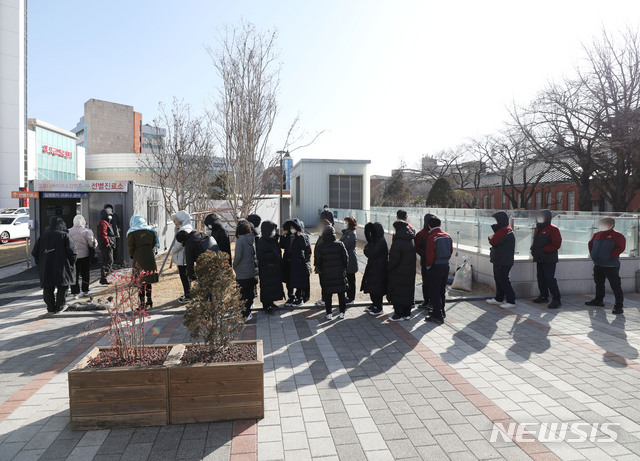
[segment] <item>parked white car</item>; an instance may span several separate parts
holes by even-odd
[[[25,207],[20,207],[22,208],[12,208],[6,209],[1,212],[1,214],[6,215],[28,215],[29,213],[29,208]]]
[[[30,233],[29,226],[29,216],[19,215],[0,215],[0,244],[5,244],[11,239],[21,239],[29,237]]]

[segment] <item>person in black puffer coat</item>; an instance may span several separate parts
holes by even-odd
[[[303,225],[296,217],[284,223],[283,230],[283,234],[280,240],[280,246],[284,249],[283,262],[283,279],[287,285],[288,299],[284,306],[299,306],[308,301],[310,296],[311,252],[311,247],[307,236],[304,231]]]
[[[253,227],[252,228],[252,232],[254,235],[256,246],[261,235],[260,231],[261,227],[260,227],[262,220],[260,216],[256,214],[251,214],[247,217],[247,221],[249,221]]]
[[[504,308],[511,308],[515,307],[515,293],[510,282],[509,275],[514,263],[515,245],[515,238],[513,230],[509,224],[509,217],[505,211],[498,211],[493,216],[496,222],[491,226],[494,234],[488,237],[491,246],[490,253],[490,261],[493,265],[493,271],[496,288],[496,295],[492,298],[486,299],[487,303],[499,305]]]
[[[231,248],[229,236],[227,230],[223,227],[222,222],[217,214],[208,214],[206,217],[204,222],[208,233],[216,242],[219,248],[219,250],[229,254],[229,265],[232,266]]]
[[[348,284],[347,277],[348,253],[342,241],[336,241],[335,229],[331,226],[327,226],[323,231],[323,241],[316,249],[314,257],[314,263],[322,275],[322,293],[325,305],[327,319],[332,320],[332,297],[335,292],[338,296],[340,315],[340,319],[344,318],[346,309],[346,291]]]
[[[562,239],[560,231],[558,227],[551,223],[552,219],[552,214],[550,210],[540,210],[536,215],[536,226],[531,249],[531,253],[536,264],[538,285],[540,293],[538,297],[532,301],[537,304],[548,303],[550,293],[552,297],[552,301],[548,304],[548,308],[553,309],[558,309],[561,305],[561,296],[555,274],[558,261],[558,252],[562,243]]]
[[[56,313],[62,310],[65,304],[67,288],[75,283],[75,265],[77,257],[77,250],[74,240],[70,238],[65,222],[58,216],[52,216],[49,225],[44,233],[38,238],[31,252],[38,270],[41,286],[43,290],[43,298],[49,313]],[[57,288],[57,294],[53,294]]]
[[[384,230],[382,224],[378,222],[374,223],[369,222],[365,226],[364,232],[367,243],[364,249],[364,254],[368,259],[361,285],[361,292],[369,293],[372,303],[372,305],[368,312],[373,315],[379,315],[382,311],[383,296],[386,294],[386,288],[388,257],[388,246],[384,234]]]
[[[284,293],[282,283],[282,258],[277,229],[277,224],[270,221],[264,221],[261,225],[261,237],[256,244],[256,251],[258,262],[260,290],[260,299],[264,309],[268,314],[273,309],[279,308],[274,302],[284,299]]]
[[[414,305],[416,266],[416,255],[413,241],[415,237],[415,230],[405,221],[399,220],[393,224],[395,231],[394,237],[389,254],[387,285],[387,298],[394,308],[394,314],[388,319],[392,321],[409,320],[412,307]]]

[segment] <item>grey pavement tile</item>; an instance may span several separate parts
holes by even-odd
[[[404,439],[407,438],[407,434],[405,430],[397,423],[390,423],[388,424],[379,425],[378,429],[384,440]]]
[[[39,450],[23,450],[18,453],[11,461],[38,461],[42,456],[42,454],[46,451],[43,449]],[[0,448],[0,453],[2,452]],[[0,458],[1,460],[5,458]],[[83,458],[86,459],[88,458]]]
[[[209,446],[205,447],[203,460],[212,461],[228,461],[230,454],[230,445],[225,445],[218,447],[213,447]]]
[[[284,451],[282,442],[268,442],[262,443],[258,442],[258,460],[266,460],[270,461],[275,460],[280,460],[284,459]]]
[[[0,445],[0,459],[6,460],[10,460],[14,457],[25,447],[26,443],[24,442],[6,442],[1,444]]]
[[[346,413],[334,413],[326,415],[327,422],[330,428],[337,428],[350,427],[352,426],[351,421],[349,417]]]
[[[183,437],[178,448],[176,458],[179,459],[201,459],[205,448],[205,444],[206,440],[204,438],[196,439],[194,438],[190,439],[186,439]]]
[[[404,439],[400,439],[398,440],[390,440],[386,442],[388,447],[392,454],[395,459],[400,459],[407,458],[418,457],[419,455],[416,449],[410,440]]]
[[[350,427],[344,427],[346,428],[331,429],[331,435],[333,439],[334,445],[356,444],[360,442],[354,429]]]
[[[336,446],[337,453],[339,459],[343,460],[356,461],[367,461],[367,457],[359,443],[356,443],[348,445],[342,445]]]
[[[298,432],[296,433],[289,433],[284,436],[282,441],[285,452],[296,450],[309,450],[309,444],[307,436],[305,432]]]
[[[323,439],[309,439],[309,445],[312,458],[332,456],[336,456],[336,449],[333,443],[327,443],[327,441]]]
[[[77,439],[57,439],[52,443],[42,455],[41,459],[58,459],[65,458],[69,456],[76,446],[78,441]]]
[[[145,443],[130,443],[123,454],[123,459],[129,461],[143,461],[147,460],[151,452],[153,445],[152,441]]]

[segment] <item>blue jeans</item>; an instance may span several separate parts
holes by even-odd
[[[510,271],[513,266],[504,266],[493,264],[493,271],[496,287],[496,292],[495,299],[500,302],[506,300],[507,303],[514,304],[516,297],[509,278]]]

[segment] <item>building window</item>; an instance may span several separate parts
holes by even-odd
[[[563,210],[563,192],[556,192],[556,198],[555,205],[556,205],[555,209],[558,210]]]
[[[483,198],[483,208],[486,209],[488,208],[488,197],[486,194]]]
[[[540,192],[536,192],[535,202],[535,206],[538,210],[542,209],[542,193]]]
[[[329,204],[331,208],[354,209],[362,209],[362,176],[334,175],[330,175],[329,180]]]
[[[296,206],[299,207],[300,207],[301,199],[301,180],[300,176],[297,176],[296,179],[295,188],[296,186]]]
[[[575,193],[574,191],[570,191],[569,193],[568,191],[568,201],[567,210],[570,211],[575,211]]]
[[[159,208],[158,201],[147,201],[147,222],[150,226],[157,227],[158,225],[159,212]]]
[[[546,195],[546,204],[545,204],[547,208],[551,209],[552,203],[552,195],[551,191],[548,191]]]
[[[492,210],[495,209],[495,196],[493,193],[490,198],[490,206]]]

